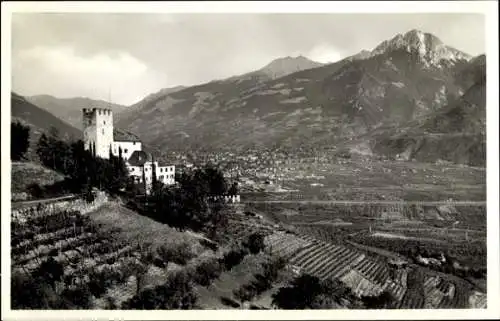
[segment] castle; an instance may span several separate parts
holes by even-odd
[[[117,156],[121,155],[125,162],[129,173],[134,179],[136,183],[145,183],[146,191],[150,190],[153,172],[153,165],[156,171],[156,177],[158,181],[166,185],[171,185],[175,184],[175,166],[172,165],[168,166],[159,165],[153,158],[151,154],[142,151],[142,143],[139,139],[133,138],[123,138],[115,136],[113,124],[113,115],[111,109],[91,108],[92,109],[83,108],[83,138],[85,150],[93,150],[95,155],[104,159],[109,159],[110,154]],[[142,181],[144,176],[145,182]]]

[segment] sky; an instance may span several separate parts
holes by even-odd
[[[22,95],[46,94],[62,98],[75,97],[86,97],[130,105],[161,89],[181,85],[194,85],[245,73],[261,68],[276,58],[302,55],[319,62],[334,62],[363,50],[372,50],[381,42],[413,29],[434,34],[446,44],[472,55],[485,53],[484,15],[454,13],[446,14],[223,14],[193,13],[189,14],[103,13],[14,13],[12,17],[12,90]]]

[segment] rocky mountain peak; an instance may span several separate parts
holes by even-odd
[[[324,64],[314,61],[313,61],[302,55],[299,55],[295,57],[288,56],[275,59],[258,71],[265,73],[272,78],[277,78],[299,71],[319,67]]]
[[[469,55],[456,49],[446,45],[437,37],[429,33],[426,33],[416,29],[412,29],[404,34],[399,34],[392,38],[381,43],[371,52],[372,56],[387,53],[391,51],[404,49],[409,52],[416,52],[421,57],[421,61],[427,66],[439,66],[442,60],[446,60],[450,62],[454,62],[458,60],[465,60],[469,61],[472,57]]]

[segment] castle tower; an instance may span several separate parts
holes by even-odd
[[[107,159],[109,158],[110,148],[113,143],[113,118],[112,111],[109,109],[93,108],[91,109],[83,108],[83,138],[85,150],[89,150],[95,144],[95,152],[96,156]]]

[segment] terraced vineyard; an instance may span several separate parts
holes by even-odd
[[[314,275],[322,279],[333,279],[338,278],[348,285],[356,295],[376,295],[383,290],[389,276],[389,274],[387,266],[375,261],[364,254],[360,252],[344,246],[331,244],[317,240],[309,236],[298,236],[291,234],[281,233],[277,233],[270,236],[266,239],[268,247],[273,252],[288,256],[290,265],[297,267],[301,271]]]
[[[28,275],[32,273],[49,258],[53,259],[64,267],[60,287],[67,289],[72,289],[91,282],[91,277],[104,278],[108,293],[115,301],[120,302],[135,294],[134,277],[134,268],[141,265],[141,255],[138,247],[130,246],[127,242],[118,240],[113,233],[100,233],[98,227],[87,217],[75,211],[62,211],[44,216],[38,216],[21,221],[12,220],[12,271],[13,275],[17,273]],[[121,291],[114,291],[118,286],[122,286]]]
[[[389,266],[384,259],[366,255],[360,251],[346,246],[333,244],[317,240],[311,236],[279,232],[266,236],[266,245],[271,253],[278,253],[286,257],[297,272],[304,272],[318,277],[322,279],[338,279],[345,283],[358,297],[379,295],[384,291],[388,291],[395,300],[388,308],[420,309],[425,308],[451,308],[484,307],[485,303],[484,294],[477,292],[476,297],[471,298],[471,287],[463,280],[450,277],[442,277],[431,271],[424,271],[417,267],[405,267],[397,268]],[[467,301],[472,299],[473,303]]]

